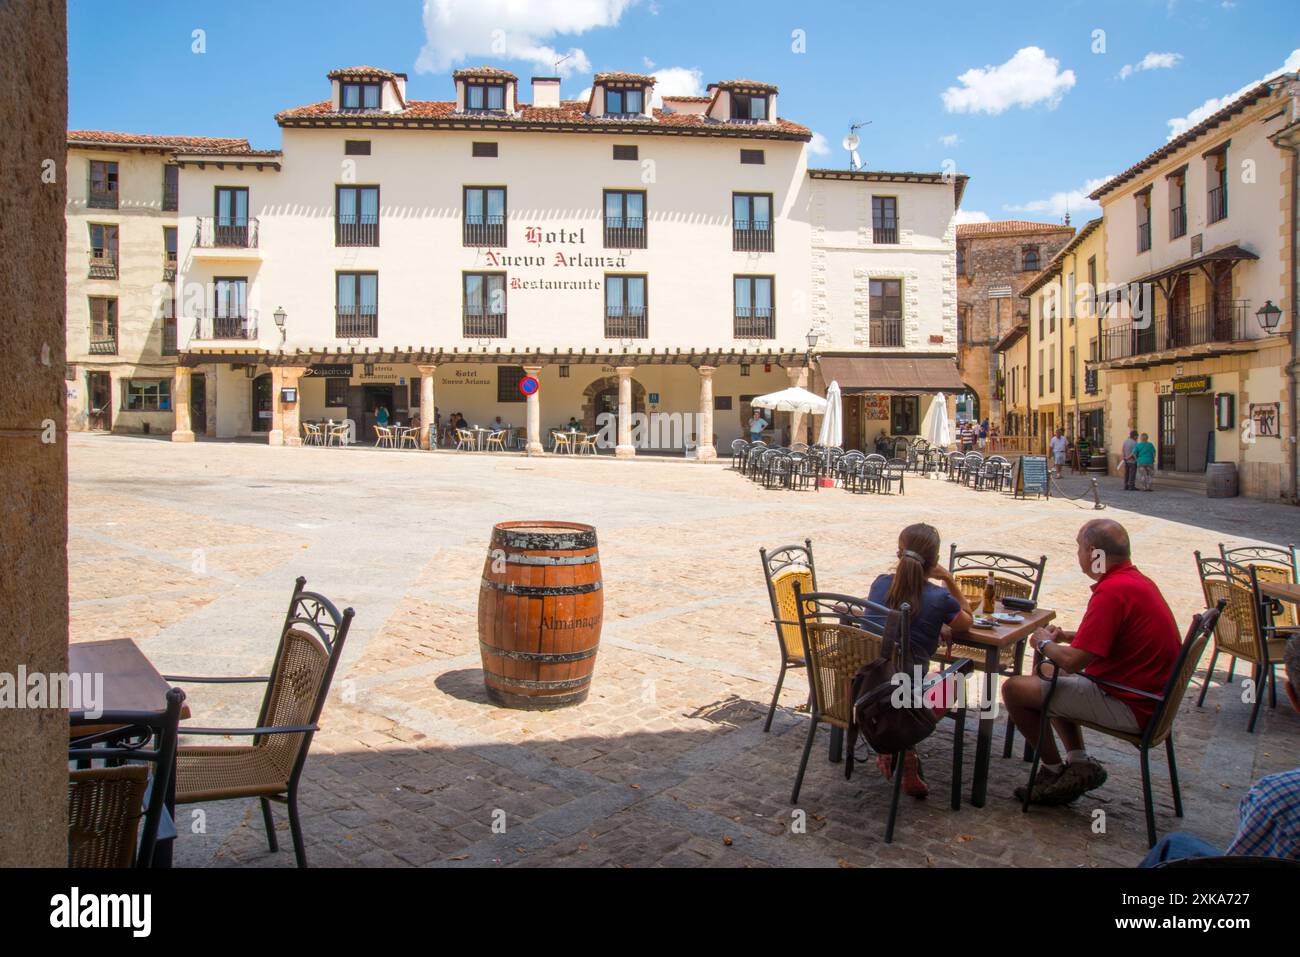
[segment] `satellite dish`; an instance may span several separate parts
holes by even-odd
[[[855,151],[860,144],[860,138],[854,133],[849,133],[844,138],[842,142],[842,147],[847,151],[851,152]]]

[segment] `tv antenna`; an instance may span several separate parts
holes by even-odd
[[[559,76],[560,74],[559,68],[562,63],[571,58],[574,54],[570,53],[554,61],[553,68],[554,75]]]
[[[858,151],[861,139],[857,134],[857,130],[866,125],[870,125],[871,121],[855,123],[850,126],[850,131],[842,141],[842,147],[850,154],[849,170],[858,170],[863,166]]]

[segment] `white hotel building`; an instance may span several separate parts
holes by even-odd
[[[533,78],[526,103],[514,74],[492,68],[458,70],[455,101],[408,101],[405,75],[362,66],[330,73],[329,99],[279,113],[281,151],[179,151],[179,263],[176,281],[178,364],[171,392],[177,440],[265,435],[272,444],[298,444],[301,421],[351,418],[365,442],[381,404],[400,422],[461,413],[472,423],[526,425],[529,448],[549,447],[548,432],[575,418],[591,431],[602,411],[619,415],[619,455],[634,455],[629,412],[681,413],[698,430],[700,459],[743,434],[751,397],[796,384],[820,391],[834,378],[845,392],[845,445],[868,444],[880,430],[915,434],[935,394],[957,392],[954,218],[966,179],[938,174],[808,169],[809,129],[778,117],[776,87],[743,79],[713,84],[707,97],[666,97],[652,109],[653,76],[598,73],[587,101],[561,101],[558,78]],[[779,413],[775,438],[801,437],[806,423]],[[206,415],[192,422],[188,399],[202,376]],[[517,387],[522,375],[537,376],[541,392],[527,401]]]

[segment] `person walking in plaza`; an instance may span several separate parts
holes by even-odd
[[[758,410],[754,410],[753,415],[748,424],[748,429],[751,442],[757,442],[761,440],[762,434],[768,425],[767,421],[763,418]]]
[[[1135,428],[1124,441],[1121,448],[1121,461],[1123,465],[1124,483],[1124,490],[1136,490],[1136,473],[1137,469],[1135,451],[1139,434]]]
[[[978,437],[978,446],[981,451],[985,450],[987,446],[987,442],[989,435],[989,421],[987,417],[980,422]]]
[[[896,610],[905,602],[911,607],[909,639],[913,667],[919,667],[923,675],[928,669],[929,660],[938,648],[944,629],[959,633],[968,631],[973,619],[971,605],[947,568],[939,564],[940,534],[929,524],[919,523],[905,527],[899,535],[897,552],[898,560],[894,573],[878,576],[870,586],[868,601]],[[922,775],[920,761],[913,749],[904,756],[902,788],[911,796],[923,799],[928,793],[928,787]],[[892,755],[877,755],[877,766],[887,779],[892,776]],[[878,612],[875,621],[869,613],[867,619],[873,630],[884,628]]]
[[[1065,437],[1063,429],[1058,428],[1049,442],[1049,447],[1057,479],[1061,478],[1069,444]]]
[[[1134,448],[1134,458],[1136,466],[1136,487],[1143,491],[1150,492],[1152,488],[1156,458],[1156,448],[1149,440],[1148,434],[1143,433]]]
[[[1182,641],[1174,617],[1157,586],[1131,563],[1130,539],[1124,527],[1114,520],[1096,519],[1084,524],[1076,537],[1078,562],[1082,572],[1096,583],[1077,631],[1067,632],[1054,625],[1036,630],[1027,643],[1060,673],[1048,716],[1042,707],[1050,683],[1034,674],[1010,677],[1003,684],[1002,697],[1012,721],[1029,742],[1037,742],[1042,720],[1051,722],[1042,744],[1042,776],[1036,781],[1030,800],[1039,804],[1062,805],[1102,785],[1108,777],[1103,766],[1086,753],[1080,720],[1137,736],[1153,715],[1153,702],[1132,691],[1160,695],[1178,657]],[[1054,728],[1067,751],[1063,759],[1052,734]],[[1089,680],[1086,675],[1112,683],[1104,687]],[[1016,790],[1017,800],[1024,800],[1025,787]]]

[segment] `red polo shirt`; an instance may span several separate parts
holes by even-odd
[[[1097,656],[1083,671],[1091,676],[1157,694],[1161,694],[1181,648],[1181,639],[1174,617],[1156,585],[1130,563],[1125,562],[1111,568],[1091,587],[1092,595],[1071,645]],[[1155,701],[1100,684],[1101,690],[1125,702],[1133,711],[1140,727],[1144,727],[1154,711]]]

